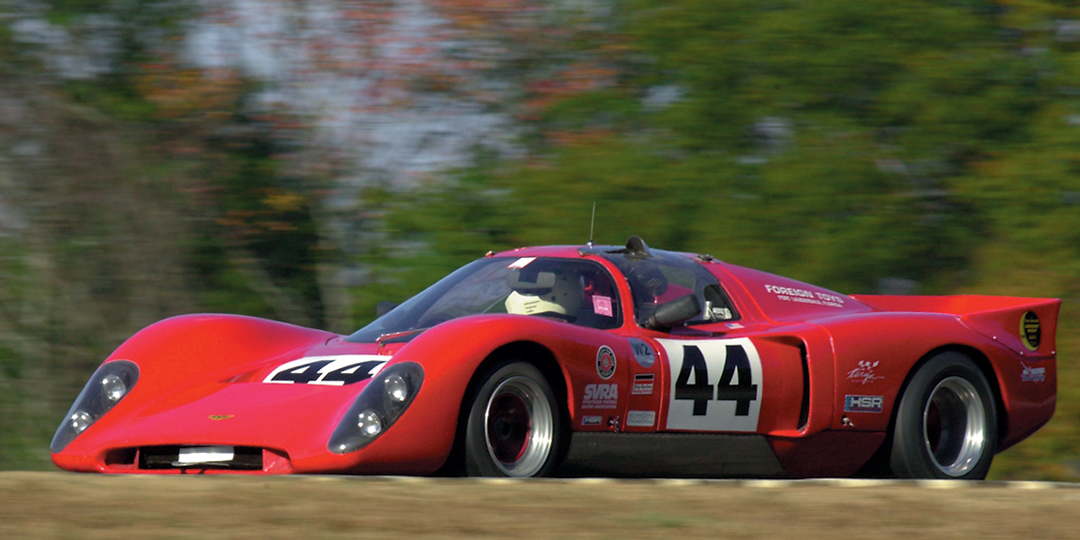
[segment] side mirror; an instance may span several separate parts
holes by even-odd
[[[395,308],[398,304],[391,301],[384,300],[379,302],[376,307],[376,312],[377,318],[381,317],[387,313]]]
[[[663,304],[659,305],[654,313],[646,322],[646,326],[651,329],[667,329],[678,325],[701,314],[702,308],[700,301],[696,295],[690,294]]]

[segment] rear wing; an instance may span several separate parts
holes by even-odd
[[[1024,357],[1035,358],[1053,357],[1056,353],[1056,330],[1060,304],[1060,299],[969,295],[943,296],[911,296],[851,295],[856,299],[878,310],[897,312],[919,312],[948,314],[956,316],[968,327],[1001,343]]]

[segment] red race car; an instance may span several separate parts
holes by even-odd
[[[242,316],[192,315],[172,318],[147,327],[119,347],[95,372],[61,424],[51,444],[53,460],[61,469],[114,473],[263,473],[458,474],[519,477],[561,475],[700,477],[799,477],[868,474],[913,478],[983,479],[995,453],[1022,441],[1051,419],[1056,401],[1055,334],[1059,300],[980,296],[851,296],[700,255],[655,250],[633,236],[625,246],[564,246],[525,248],[488,256],[466,265],[350,336]]]

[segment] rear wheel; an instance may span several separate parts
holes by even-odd
[[[996,450],[998,432],[996,408],[992,390],[985,376],[967,356],[957,352],[945,352],[934,357],[919,369],[911,380],[901,399],[894,427],[890,463],[893,474],[904,478],[985,479]]]
[[[465,453],[466,469],[469,476],[496,476],[519,477],[546,476],[556,467],[561,448],[561,411],[550,385],[540,371],[528,362],[510,361],[496,366],[485,377],[471,406],[466,427]]]

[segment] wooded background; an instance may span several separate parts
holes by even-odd
[[[250,314],[347,333],[371,320],[378,300],[404,300],[450,270],[491,250],[547,243],[578,244],[588,240],[591,205],[597,203],[595,241],[616,244],[637,233],[655,247],[699,252],[850,293],[948,294],[963,293],[1058,297],[1064,301],[1059,330],[1059,406],[1055,419],[1032,439],[997,457],[991,478],[1080,479],[1080,324],[1080,3],[1066,0],[857,1],[596,0],[0,0],[0,469],[49,469],[48,440],[93,368],[129,335],[164,316],[203,311]]]

